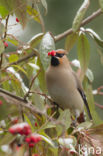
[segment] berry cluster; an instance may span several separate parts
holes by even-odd
[[[34,147],[35,144],[42,140],[41,136],[40,135],[35,133],[31,133],[31,130],[29,125],[27,124],[29,123],[24,123],[26,122],[22,123],[19,123],[14,125],[9,128],[9,132],[12,134],[16,134],[27,135],[25,136],[29,135],[29,136],[25,138],[25,142],[27,142],[29,146],[29,147],[33,148],[31,147]]]
[[[34,133],[33,132],[30,136],[25,139],[25,140],[29,145],[29,147],[34,147],[34,145],[40,141],[41,141],[41,136],[38,134]]]
[[[9,128],[9,132],[12,134],[17,134],[18,133],[22,135],[29,135],[31,132],[30,126],[26,123],[19,123],[14,125]]]

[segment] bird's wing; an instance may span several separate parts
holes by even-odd
[[[82,85],[75,72],[73,72],[73,75],[76,81],[77,89],[79,92],[83,100],[87,110],[89,118],[91,119],[89,120],[92,120],[92,116],[90,112],[90,111],[87,100],[86,96],[83,90]]]

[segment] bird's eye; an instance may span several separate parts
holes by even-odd
[[[54,56],[60,57],[60,58],[64,56],[64,53],[56,53],[56,55]]]

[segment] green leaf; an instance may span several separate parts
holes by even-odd
[[[27,75],[27,73],[21,66],[17,65],[12,65],[12,67],[14,67],[18,69],[18,70],[22,72],[26,75]]]
[[[19,41],[18,41],[10,36],[7,36],[6,40],[16,46],[20,45],[19,44]]]
[[[41,2],[43,6],[45,9],[46,13],[45,14],[47,13],[47,4],[46,0],[41,0]]]
[[[103,41],[99,36],[98,34],[93,31],[94,30],[87,28],[89,29],[85,29],[86,32],[89,33],[89,34],[96,42],[99,46],[103,48]]]
[[[0,14],[3,19],[9,14],[9,12],[4,6],[0,6]]]
[[[30,46],[31,47],[33,48],[37,46],[40,42],[43,36],[43,33],[40,33],[32,37],[28,43]]]
[[[4,50],[4,42],[3,44],[2,40],[0,40],[0,55]]]
[[[27,1],[25,0],[16,0],[13,2],[14,4],[15,9],[14,7],[15,14],[19,20],[23,28],[25,27],[27,20],[27,11],[26,13],[27,9]]]
[[[99,117],[95,109],[94,97],[93,96],[92,91],[92,87],[88,82],[87,78],[85,78],[84,81],[84,87],[86,94],[89,107],[91,114],[93,118],[93,123],[97,125],[97,124],[101,124],[102,122],[102,121]]]
[[[48,56],[48,52],[52,50],[55,50],[55,46],[54,39],[48,31],[43,37],[40,44],[40,51],[39,49],[41,63],[42,63],[44,70],[46,70],[50,62],[50,58]]]
[[[71,115],[69,110],[67,109],[61,112],[59,117],[58,120],[59,121],[61,122],[66,130],[70,127],[71,121]]]
[[[41,70],[41,71],[38,76],[39,84],[40,87],[43,92],[46,92],[47,91],[46,86],[45,76],[45,72],[41,63],[40,59],[38,57],[37,64],[40,68]],[[37,72],[38,72],[38,71],[37,70]]]
[[[90,128],[93,124],[93,122],[87,121],[85,122],[84,122],[78,125],[75,130],[77,131],[81,131],[81,130]]]
[[[24,114],[24,117],[26,121],[29,125],[31,128],[33,132],[34,130],[34,129],[32,125],[30,120],[26,114]]]
[[[89,66],[90,52],[90,48],[89,43],[86,37],[83,33],[81,33],[78,39],[78,59],[79,59],[82,71],[81,76],[83,78],[85,74],[85,73],[87,70],[88,64]]]
[[[27,13],[31,16],[32,16],[35,21],[39,23],[40,23],[40,19],[39,14],[37,11],[38,10],[36,10],[30,6],[27,6]]]
[[[13,135],[9,133],[8,133],[4,135],[2,139],[0,139],[0,147],[1,145],[10,144],[14,139],[15,141],[16,136]]]
[[[4,9],[5,7],[4,11],[7,10],[6,13],[8,10],[9,14],[12,10],[13,12],[14,7],[14,0],[0,0],[0,6],[3,6]],[[5,14],[5,13],[4,12],[4,14]]]
[[[9,59],[9,63],[11,63],[17,61],[19,59],[18,55],[14,54],[11,54],[8,59]]]
[[[46,136],[40,135],[42,139],[52,146],[54,148],[56,148],[54,143],[50,138]]]
[[[99,2],[102,12],[103,10],[103,0],[99,0]]]
[[[87,10],[89,6],[90,2],[89,0],[84,0],[83,4],[81,6],[77,12],[77,13],[73,21],[73,23],[72,28],[75,33],[79,28],[82,21]]]
[[[70,51],[74,45],[78,37],[78,34],[77,33],[73,33],[69,35],[68,35],[65,42],[65,49],[68,51]]]

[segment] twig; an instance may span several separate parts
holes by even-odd
[[[100,108],[103,109],[103,105],[101,105],[95,102],[95,105]]]
[[[52,99],[47,96],[46,94],[35,91],[30,91],[30,93],[34,93],[42,96],[49,100],[52,104],[53,103]]]
[[[101,9],[98,9],[98,10],[90,15],[90,16],[83,20],[80,26],[80,27],[85,25],[92,21],[94,19],[101,14],[102,14],[102,13]],[[62,39],[68,35],[72,33],[73,33],[73,31],[71,27],[70,29],[69,29],[66,31],[56,36],[55,35],[55,40],[56,42]]]
[[[33,57],[38,55],[38,51],[33,49],[32,48],[33,52],[26,56],[22,58],[17,61],[11,63],[7,65],[3,68],[0,70],[2,71],[6,69],[10,66],[20,64],[18,63],[24,62],[29,59]]]
[[[7,91],[1,88],[0,89],[0,96],[1,96],[5,99],[6,99],[7,102],[12,103],[18,106],[20,105],[26,108],[27,108],[32,112],[37,114],[46,115],[44,111],[41,111],[37,109],[33,104],[32,106],[32,103],[28,101],[21,97],[15,95],[10,92]]]
[[[1,53],[1,57],[0,64],[0,70],[2,65],[3,59],[3,53]]]
[[[5,29],[4,40],[5,40],[7,33],[7,28],[8,26],[9,14],[6,19]]]
[[[28,99],[27,98],[29,95],[34,82],[37,77],[41,71],[40,69],[38,72],[33,78],[30,84],[28,92],[25,94],[24,99]]]
[[[103,91],[100,90],[103,90],[103,86],[100,86],[97,90],[97,94],[102,95],[103,95]]]

